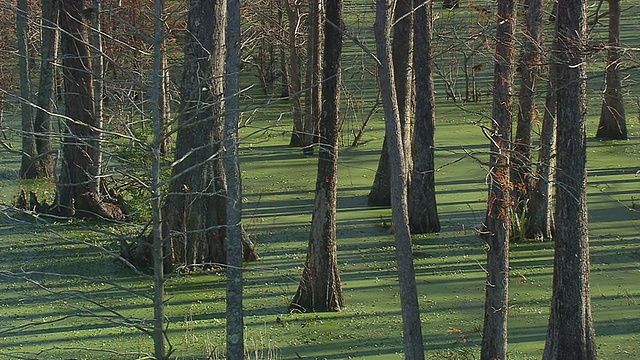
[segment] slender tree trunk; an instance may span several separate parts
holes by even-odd
[[[287,45],[282,44],[279,46],[280,58],[280,62],[281,86],[281,93],[280,97],[286,98],[290,96],[290,79],[288,63],[288,55],[286,49]],[[283,21],[282,4],[279,4],[278,9],[278,16],[280,27],[281,25],[284,30],[285,26],[281,24]],[[281,36],[285,38],[288,37],[285,30]],[[287,1],[289,0],[280,0],[282,1]]]
[[[16,21],[19,77],[20,85],[22,134],[22,158],[21,167],[19,172],[20,178],[27,179],[32,179],[38,177],[37,166],[37,156],[34,132],[33,114],[31,100],[31,87],[27,33],[28,29],[28,9],[27,0],[17,0]]]
[[[396,259],[398,271],[403,324],[403,334],[405,359],[424,359],[424,350],[420,318],[420,314],[413,262],[412,247],[409,229],[407,195],[408,172],[402,136],[402,126],[396,93],[391,46],[391,22],[393,9],[392,0],[376,0],[376,18],[374,26],[377,48],[377,55],[380,60],[379,76],[386,121],[386,130],[385,137],[388,141],[389,157],[391,161],[391,201],[395,233],[396,253]]]
[[[411,172],[412,164],[412,128],[411,119],[413,115],[413,72],[411,68],[411,63],[413,48],[413,16],[411,16],[412,6],[412,0],[397,0],[394,11],[394,18],[395,24],[392,28],[393,33],[392,50],[393,64],[395,75],[395,88],[401,124],[404,158],[407,163],[407,169]],[[391,190],[390,177],[390,161],[388,146],[392,145],[384,138],[382,150],[372,188],[368,196],[368,205],[373,206],[391,206],[390,195]]]
[[[553,289],[548,330],[543,359],[572,359],[593,360],[597,359],[597,352],[591,305],[591,296],[589,287],[590,267],[586,189],[586,83],[585,60],[583,52],[586,41],[586,2],[582,0],[567,0],[558,3],[555,35],[558,45],[557,58],[557,84],[563,84],[557,88],[558,143],[557,162],[556,208],[555,215],[556,220]]]
[[[302,112],[301,93],[300,58],[297,47],[297,31],[300,24],[300,5],[296,0],[292,0],[293,4],[288,0],[283,0],[288,20],[288,39],[289,61],[289,94],[292,107],[293,128],[289,146],[295,147],[299,147],[303,146],[304,128],[303,116]]]
[[[42,34],[40,76],[36,114],[34,122],[36,149],[38,156],[38,167],[39,177],[53,177],[52,134],[52,118],[51,114],[54,107],[55,85],[55,71],[54,67],[58,51],[59,37],[57,28],[59,15],[59,1],[41,0],[42,18]]]
[[[518,237],[526,235],[526,224],[521,222],[521,214],[526,211],[529,198],[532,175],[532,161],[531,157],[532,139],[532,125],[536,116],[535,100],[537,91],[537,85],[538,69],[540,65],[540,49],[542,45],[541,37],[542,23],[542,14],[543,0],[525,0],[524,5],[526,28],[524,40],[524,46],[519,66],[521,77],[519,96],[519,108],[514,147],[511,160],[511,179],[513,184],[512,199],[514,207],[514,219],[515,228],[512,233],[512,240],[525,240]],[[524,219],[529,218],[527,213]]]
[[[160,95],[161,93],[160,104],[159,102],[160,117],[162,121],[163,136],[160,148],[161,154],[166,156],[170,153],[171,136],[169,135],[171,132],[171,110],[170,93],[169,95],[171,81],[167,61],[166,49],[163,43],[161,56],[162,66],[162,80]]]
[[[102,41],[101,18],[101,0],[92,0],[91,3],[93,15],[91,21],[91,25],[92,29],[89,38],[91,47],[94,53],[92,57],[92,64],[94,83],[93,89],[94,93],[94,108],[97,127],[96,132],[96,138],[94,142],[96,147],[96,158],[97,174],[101,173],[102,155],[101,147],[102,143],[103,112],[104,78],[104,65]],[[98,193],[101,189],[99,176],[96,180]]]
[[[163,126],[161,114],[161,104],[163,97],[162,62],[164,27],[162,19],[164,11],[163,0],[154,0],[154,29],[153,46],[154,50],[153,67],[153,82],[151,98],[153,105],[153,142],[152,153],[153,157],[152,168],[152,182],[151,186],[152,192],[151,204],[152,208],[153,241],[152,245],[154,280],[154,326],[153,330],[154,350],[155,359],[161,360],[166,358],[164,299],[164,285],[165,281],[164,268],[164,254],[161,203],[161,155],[160,150],[163,139]]]
[[[291,303],[291,308],[300,311],[338,311],[346,307],[342,290],[337,261],[336,217],[337,199],[337,171],[340,124],[339,115],[341,72],[342,32],[331,25],[326,25],[325,29],[324,60],[323,102],[320,132],[320,142],[315,202],[306,261],[298,289]],[[342,26],[342,0],[327,0],[326,5],[326,19],[337,26]]]
[[[550,56],[551,61],[549,67],[549,72],[547,84],[547,93],[545,103],[545,108],[540,139],[540,148],[538,158],[538,163],[535,177],[533,180],[532,189],[529,200],[527,204],[528,210],[526,237],[531,239],[546,240],[550,240],[553,236],[553,229],[554,225],[553,214],[553,187],[555,172],[556,137],[557,130],[556,97],[556,66],[552,56]],[[552,48],[554,52],[557,48],[557,43],[554,38]]]
[[[226,311],[227,347],[227,359],[234,360],[244,360],[243,288],[242,259],[243,261],[241,216],[242,208],[241,177],[239,169],[238,149],[239,93],[240,49],[241,44],[240,33],[241,28],[240,9],[240,0],[227,0],[227,30],[226,34],[225,89],[225,166],[227,182],[227,237],[226,241],[227,271]]]
[[[408,173],[411,174],[413,165],[412,146],[413,125],[412,121],[414,116],[415,103],[413,61],[413,1],[411,0],[396,0],[396,4],[394,12],[394,17],[392,51],[395,84],[401,124],[402,138],[404,154]],[[412,178],[408,178],[409,185]]]
[[[324,14],[323,5],[323,1],[317,0],[309,0],[310,10],[308,16],[309,29],[307,53],[307,90],[305,96],[305,109],[304,130],[303,145],[306,154],[313,154],[313,145],[316,141],[319,131],[319,122],[322,103],[321,104],[322,96],[321,92],[322,86],[320,82],[322,78],[321,64],[321,60],[323,56],[323,41],[324,21],[321,20]]]
[[[490,136],[491,148],[489,182],[488,211],[485,238],[487,245],[487,270],[485,308],[481,360],[498,359],[507,360],[507,323],[508,305],[509,245],[511,225],[511,194],[510,167],[513,93],[516,11],[516,4],[514,0],[498,0],[498,22],[496,30],[496,44],[494,74],[493,103],[492,107],[493,119]]]
[[[627,140],[627,130],[622,89],[620,70],[622,63],[622,51],[620,47],[620,19],[621,13],[620,0],[608,0],[609,8],[609,30],[607,66],[605,71],[606,77],[605,87],[599,125],[596,133],[596,137],[607,140]]]
[[[435,102],[431,46],[432,16],[432,3],[424,4],[424,0],[414,0],[414,47],[420,51],[413,51],[416,83],[416,96],[414,154],[414,166],[411,172],[411,184],[409,188],[409,220],[412,233],[440,232],[440,226],[436,203],[434,154],[435,140]]]

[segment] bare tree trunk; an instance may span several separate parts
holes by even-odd
[[[485,360],[496,359],[507,359],[507,319],[508,309],[509,247],[511,224],[511,194],[510,167],[513,93],[516,11],[516,4],[514,0],[498,0],[498,23],[496,29],[496,43],[492,110],[493,120],[490,137],[491,147],[489,182],[488,209],[484,238],[488,245],[487,254],[487,276],[485,288],[486,292],[484,311],[484,320],[481,359]]]
[[[164,9],[163,0],[154,0],[154,29],[153,46],[154,50],[153,67],[153,82],[151,98],[153,105],[153,142],[152,151],[153,159],[152,164],[151,183],[152,195],[151,201],[152,209],[152,251],[154,278],[154,325],[153,330],[154,352],[155,358],[161,360],[166,358],[164,299],[165,288],[163,231],[162,227],[163,223],[161,208],[161,157],[160,149],[164,136],[161,109],[161,103],[164,96],[162,64],[163,42],[164,33],[162,20]]]
[[[175,160],[172,165],[172,174],[169,180],[169,194],[163,199],[162,212],[163,216],[164,260],[165,270],[177,267],[212,267],[227,262],[224,240],[227,236],[227,187],[223,157],[224,123],[224,81],[226,10],[226,0],[191,0],[188,14],[184,66],[180,91],[181,105],[177,119]],[[242,231],[243,252],[245,260],[256,260],[258,256],[248,236]],[[143,263],[149,261],[144,246],[136,249],[134,262]]]
[[[386,121],[386,128],[385,137],[388,142],[391,178],[391,201],[395,233],[396,253],[402,312],[404,348],[405,359],[424,359],[424,350],[420,319],[420,314],[413,262],[412,246],[409,229],[407,195],[408,172],[402,136],[402,126],[396,93],[391,46],[391,23],[393,9],[392,0],[376,0],[376,18],[374,26],[377,48],[377,56],[380,61],[379,76]]]
[[[584,48],[586,41],[586,2],[582,0],[569,0],[559,2],[556,22],[557,60],[557,83],[562,85],[557,88],[558,142],[557,161],[556,210],[555,244],[553,290],[548,330],[543,359],[572,359],[593,360],[597,359],[597,352],[593,319],[591,311],[591,296],[589,287],[590,267],[586,189],[586,78]]]
[[[372,186],[367,198],[367,204],[370,206],[390,206],[391,204],[390,196],[391,190],[389,155],[388,148],[389,144],[385,134],[383,141],[380,157]]]
[[[160,116],[162,121],[163,133],[163,137],[160,149],[162,155],[168,155],[170,151],[171,137],[169,134],[171,133],[171,116],[170,95],[169,93],[171,80],[167,62],[167,58],[165,46],[163,44],[161,56],[162,64],[162,80],[160,95],[161,93],[160,105]]]
[[[189,34],[185,48],[185,59],[181,92],[182,107],[179,114],[175,158],[169,194],[163,206],[164,236],[168,238],[165,249],[165,259],[168,267],[174,264],[187,266],[226,261],[223,243],[226,233],[225,226],[227,219],[225,198],[226,184],[220,152],[223,133],[222,108],[224,59],[224,26],[225,2],[221,0],[210,0],[198,1],[192,0],[189,11],[187,28]]]
[[[101,174],[102,158],[102,153],[101,149],[102,145],[103,110],[104,100],[103,102],[104,88],[104,66],[102,40],[101,19],[101,0],[91,0],[92,11],[92,15],[91,23],[92,29],[90,33],[89,39],[91,47],[94,53],[92,59],[94,101],[94,108],[96,123],[97,124],[95,144],[96,148],[96,173]],[[101,189],[100,182],[100,177],[96,177],[96,182],[98,193]]]
[[[607,66],[605,72],[606,75],[605,88],[599,124],[595,137],[607,140],[627,140],[627,130],[620,72],[622,61],[620,43],[620,19],[621,15],[620,0],[608,0],[609,8],[609,30]]]
[[[405,154],[404,158],[407,163],[407,170],[411,172],[412,164],[412,129],[411,118],[413,114],[413,72],[411,68],[413,32],[412,0],[397,0],[394,11],[394,18],[395,24],[392,28],[393,33],[392,50],[393,64],[395,75],[395,93],[396,93],[402,132],[403,150]],[[391,188],[390,179],[390,163],[388,146],[392,146],[385,138],[372,188],[368,196],[368,205],[373,206],[391,206],[390,195]]]
[[[279,97],[286,98],[290,96],[290,82],[288,62],[288,55],[286,49],[286,45],[281,43],[279,47],[280,59],[281,88],[281,93]],[[283,21],[282,2],[287,0],[280,0],[280,2],[278,5],[278,24],[284,29]],[[281,31],[284,33],[280,36],[286,37],[286,31]]]
[[[37,168],[37,156],[34,132],[33,114],[31,100],[31,87],[28,46],[28,9],[27,0],[17,0],[16,23],[18,58],[18,66],[20,86],[21,106],[22,138],[22,158],[21,167],[19,173],[20,178],[27,179],[32,179],[38,177]]]
[[[292,0],[293,4],[288,0],[283,0],[288,20],[288,39],[289,61],[289,95],[292,107],[293,128],[289,146],[295,147],[299,147],[303,146],[304,126],[302,110],[301,95],[300,56],[297,47],[297,32],[300,25],[300,5],[297,0]]]
[[[172,164],[172,177],[163,181],[163,186],[168,182],[169,194],[162,200],[162,230],[165,271],[177,267],[202,267],[207,268],[221,265],[227,261],[224,242],[227,235],[227,183],[223,159],[224,117],[223,99],[224,95],[225,29],[226,0],[192,0],[188,14],[187,34],[181,92],[181,107],[177,121],[177,134],[175,160]],[[123,249],[123,253],[128,254],[131,261],[139,265],[146,265],[150,261],[145,244],[126,244],[128,248]],[[242,231],[243,256],[246,261],[259,259],[254,246],[246,233]],[[163,124],[161,140],[167,135]],[[160,96],[159,105],[164,99]]]
[[[414,85],[413,58],[413,1],[411,0],[396,0],[396,4],[394,12],[394,24],[392,28],[393,33],[392,48],[392,54],[396,92],[398,99],[398,105],[400,117],[404,155],[408,173],[411,174],[413,163],[412,149],[413,131],[413,127],[412,120],[414,115],[415,101]],[[408,178],[409,185],[412,178]]]
[[[99,173],[99,124],[95,116],[92,70],[89,63],[90,58],[87,43],[86,25],[84,21],[87,10],[86,0],[63,0],[62,5],[60,23],[62,35],[61,44],[63,62],[64,94],[66,114],[64,126],[62,171],[57,187],[56,211],[64,215],[97,216],[112,218],[120,218],[123,214],[122,209],[115,203],[106,202],[99,194],[97,180]]]
[[[59,37],[58,33],[59,1],[41,0],[42,18],[42,33],[40,77],[37,102],[38,106],[34,122],[35,138],[39,177],[53,177],[52,134],[52,117],[51,115],[54,105],[55,83],[55,71],[54,67],[58,51]]]
[[[319,154],[315,201],[311,227],[311,231],[305,265],[298,289],[290,305],[292,309],[303,311],[338,311],[346,307],[342,290],[337,261],[337,249],[336,226],[338,153],[340,125],[339,115],[341,71],[342,31],[327,23],[325,27],[324,59],[323,104],[320,131]],[[342,0],[327,0],[326,5],[326,20],[338,26],[342,27]]]
[[[527,204],[529,200],[532,175],[532,158],[531,154],[532,142],[532,126],[536,112],[535,99],[537,91],[536,86],[540,61],[540,49],[542,45],[541,37],[542,23],[542,14],[543,0],[525,0],[524,6],[526,26],[524,45],[519,66],[521,77],[519,96],[519,108],[514,147],[511,160],[511,179],[513,184],[512,199],[514,206],[513,214],[515,227],[512,233],[512,240],[525,240],[518,238],[526,235],[526,223],[521,223],[522,215],[527,209]]]
[[[319,122],[322,103],[321,104],[322,96],[321,92],[322,86],[320,82],[322,78],[321,65],[321,61],[323,54],[323,41],[324,21],[321,20],[324,14],[323,5],[323,1],[317,0],[309,0],[310,10],[308,16],[308,26],[307,67],[307,90],[305,96],[305,108],[304,131],[303,143],[305,154],[313,154],[313,145],[316,141],[319,131]]]
[[[420,51],[413,51],[416,83],[416,98],[414,152],[414,166],[411,172],[411,183],[409,187],[409,220],[412,233],[439,232],[440,228],[436,202],[434,153],[435,141],[435,100],[432,61],[431,39],[432,23],[432,3],[424,4],[424,0],[414,0],[414,47]]]
[[[227,18],[225,76],[225,131],[224,146],[225,150],[224,159],[227,182],[227,236],[226,240],[227,272],[226,310],[227,348],[227,359],[234,360],[244,360],[243,286],[242,262],[243,258],[241,216],[242,208],[241,175],[239,169],[238,149],[239,143],[238,131],[239,111],[239,89],[240,53],[241,40],[240,35],[241,26],[240,13],[240,0],[227,0]]]
[[[528,209],[526,237],[531,239],[546,240],[552,239],[554,223],[553,216],[553,187],[555,172],[556,138],[557,129],[556,80],[556,66],[551,55],[552,60],[549,66],[549,77],[547,85],[547,91],[541,135],[537,169],[530,194],[529,202],[527,204]],[[554,39],[552,47],[553,51],[556,51],[557,44]]]

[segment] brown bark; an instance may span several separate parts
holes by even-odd
[[[377,56],[380,61],[379,74],[380,87],[385,113],[385,138],[388,142],[391,180],[391,193],[390,193],[395,234],[396,259],[400,289],[400,295],[403,326],[404,355],[406,359],[424,359],[424,348],[421,327],[418,299],[408,218],[407,190],[408,178],[408,169],[405,154],[401,119],[396,92],[391,45],[391,16],[393,9],[392,0],[377,0],[376,5],[376,19],[374,25],[374,30],[377,47]]]
[[[509,244],[511,229],[511,193],[510,168],[513,88],[514,76],[515,29],[516,19],[516,4],[514,0],[498,0],[498,23],[496,29],[496,42],[492,109],[493,119],[490,136],[491,148],[489,182],[488,209],[484,238],[488,245],[487,256],[483,335],[481,353],[481,360],[507,359],[507,320],[508,308]]]
[[[596,133],[596,137],[606,140],[624,140],[628,139],[621,80],[620,69],[622,62],[622,51],[620,47],[620,19],[621,13],[620,4],[620,0],[608,0],[609,8],[609,25],[607,65],[605,72],[606,76],[605,87],[599,125]]]
[[[337,261],[336,217],[337,202],[338,148],[340,126],[339,115],[341,73],[342,32],[329,24],[325,28],[324,61],[324,78],[322,91],[323,101],[320,135],[319,154],[315,202],[306,261],[298,289],[290,305],[292,309],[302,311],[339,311],[345,307]],[[342,0],[327,0],[326,5],[326,14],[327,20],[338,26],[342,26]]]
[[[558,137],[556,203],[555,251],[554,258],[553,290],[548,330],[543,359],[575,359],[592,360],[597,359],[597,352],[591,305],[591,298],[589,286],[590,266],[587,201],[586,196],[586,83],[585,60],[583,52],[586,41],[586,2],[582,0],[569,0],[559,2],[556,22],[556,39],[559,47],[556,54],[558,83],[557,94]]]
[[[432,3],[423,6],[423,0],[414,0],[414,5],[416,9],[414,13],[414,46],[420,50],[414,52],[416,107],[415,116],[414,161],[409,189],[410,194],[408,206],[410,227],[412,233],[440,232],[440,226],[436,203],[434,154],[435,140],[435,102],[431,46],[430,42],[432,27]]]

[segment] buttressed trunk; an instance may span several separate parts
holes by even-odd
[[[219,75],[224,73],[225,2],[218,0],[206,0],[192,3],[188,23],[189,36],[185,49],[185,61],[181,91],[182,107],[179,112],[176,145],[176,152],[170,188],[163,207],[166,267],[201,265],[209,266],[213,263],[224,263],[226,259],[224,250],[225,226],[227,221],[226,206],[226,180],[224,174],[223,160],[220,154],[224,130],[223,113],[224,77]],[[257,260],[257,255],[247,236],[243,236],[245,260]]]
[[[89,59],[85,19],[88,12],[86,1],[81,0],[64,0],[62,4],[60,24],[62,30],[61,49],[63,61],[64,95],[66,115],[63,127],[63,151],[62,168],[57,188],[55,211],[63,215],[76,216],[97,216],[109,218],[120,218],[124,215],[121,206],[113,199],[108,198],[109,193],[102,194],[97,184],[99,164],[99,151],[98,144],[100,130],[94,112],[94,102],[91,69]]]
[[[339,116],[341,69],[342,32],[332,26],[325,26],[324,76],[322,94],[323,98],[319,154],[314,211],[312,218],[312,227],[305,266],[298,289],[291,303],[291,308],[302,311],[337,311],[343,309],[345,305],[337,263],[336,214],[337,203],[338,145],[340,126]],[[327,4],[326,14],[328,20],[342,27],[342,0],[329,0]]]

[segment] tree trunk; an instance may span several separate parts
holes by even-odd
[[[244,360],[243,284],[242,254],[242,237],[241,216],[242,208],[241,175],[239,169],[238,151],[239,141],[238,133],[239,109],[239,92],[240,48],[241,44],[240,31],[241,24],[240,13],[240,0],[227,0],[227,18],[225,76],[225,116],[224,161],[227,181],[228,185],[226,203],[227,215],[227,237],[226,241],[227,273],[226,307],[227,351],[227,359],[234,360]]]
[[[413,18],[412,14],[413,8],[413,4],[412,0],[396,0],[396,4],[394,12],[392,51],[395,84],[401,125],[403,148],[408,173],[411,174],[413,165],[412,152],[412,131],[413,126],[412,121],[414,114],[415,103],[413,63]],[[408,183],[410,184],[411,178],[408,178]]]
[[[551,56],[552,61],[550,62],[547,86],[547,90],[540,142],[540,148],[538,158],[538,164],[529,199],[527,212],[528,214],[526,226],[526,237],[530,239],[545,240],[552,240],[554,223],[553,216],[553,186],[555,171],[556,137],[557,130],[556,79],[556,66]],[[557,48],[557,43],[554,38],[552,48],[554,52]]]
[[[102,42],[101,15],[101,0],[91,0],[92,11],[91,24],[91,30],[89,38],[91,47],[93,51],[92,62],[93,75],[94,79],[93,83],[94,99],[94,110],[97,127],[96,132],[97,138],[95,142],[96,148],[97,167],[96,172],[101,174],[102,154],[102,140],[103,114],[104,112],[103,107],[104,103],[103,99],[104,91],[104,63]],[[98,192],[101,192],[100,179],[99,176],[96,180]]]
[[[597,358],[589,285],[590,267],[586,189],[586,83],[585,60],[583,52],[586,41],[586,2],[582,0],[568,0],[559,2],[556,23],[556,40],[558,44],[557,58],[557,83],[562,85],[557,88],[558,146],[557,156],[556,217],[553,290],[548,330],[543,359],[573,359],[592,360]]]
[[[409,216],[410,228],[412,233],[440,232],[440,226],[436,202],[434,152],[435,142],[435,102],[431,47],[432,15],[432,3],[424,4],[423,0],[414,0],[414,46],[420,51],[413,51],[416,83],[416,96],[414,152],[414,166],[412,170],[409,201]]]
[[[153,80],[151,99],[153,106],[152,112],[153,120],[152,172],[151,174],[152,182],[151,186],[152,192],[151,204],[152,208],[152,254],[154,277],[154,325],[153,329],[154,353],[155,358],[161,360],[166,358],[165,327],[165,313],[164,309],[165,293],[164,254],[161,203],[161,146],[164,134],[161,108],[164,96],[163,77],[163,50],[164,24],[162,20],[164,9],[163,0],[154,0],[154,28],[153,47],[154,51],[153,62]]]
[[[532,139],[532,125],[536,116],[536,108],[535,104],[537,76],[540,63],[540,49],[542,45],[541,36],[542,14],[543,0],[525,0],[524,6],[526,27],[523,50],[519,66],[521,77],[519,96],[519,108],[514,147],[511,160],[511,179],[513,183],[512,200],[514,208],[513,213],[514,217],[512,233],[512,240],[521,240],[526,234],[525,224],[528,214],[521,216],[527,209],[531,185],[532,161],[531,157]]]
[[[485,360],[496,359],[507,359],[507,323],[508,305],[509,246],[511,223],[511,193],[510,168],[512,117],[512,105],[514,74],[513,64],[515,48],[516,5],[514,0],[498,0],[498,23],[496,29],[496,44],[494,74],[493,103],[492,107],[493,119],[490,135],[491,147],[489,182],[488,213],[484,238],[488,245],[487,254],[487,276],[485,288],[486,292],[484,311],[484,320],[481,359]]]
[[[320,82],[322,77],[321,66],[321,61],[323,54],[323,40],[324,22],[320,20],[323,18],[323,1],[317,0],[309,0],[310,10],[308,16],[308,25],[307,68],[307,82],[305,98],[305,108],[304,131],[303,143],[305,154],[313,154],[313,145],[316,141],[319,131],[319,122],[322,103],[321,105],[322,96],[321,91],[322,87]]]
[[[300,25],[300,4],[294,0],[292,5],[290,0],[283,0],[288,20],[288,39],[289,61],[289,95],[292,107],[293,128],[289,146],[295,147],[299,147],[303,146],[304,128],[303,116],[302,112],[301,93],[300,58],[297,47],[297,32]]]
[[[393,64],[395,75],[395,91],[397,98],[402,133],[401,140],[403,144],[404,158],[407,163],[407,170],[411,172],[412,164],[412,152],[411,148],[412,132],[411,118],[413,114],[414,103],[413,98],[413,73],[411,67],[411,62],[413,49],[412,40],[413,27],[412,4],[412,0],[398,0],[395,5],[394,18],[392,50]],[[392,145],[385,139],[383,143],[382,150],[372,188],[368,197],[368,205],[373,206],[391,206],[390,195],[391,190],[388,147]]]
[[[280,45],[279,49],[280,53],[280,69],[281,81],[281,92],[280,97],[285,98],[289,97],[290,93],[289,76],[288,59],[288,55],[285,50],[285,45]],[[278,17],[280,25],[282,22],[282,14],[281,7],[279,7]]]
[[[391,202],[395,232],[396,258],[399,282],[403,324],[403,332],[405,359],[424,359],[424,350],[420,318],[420,314],[413,262],[412,246],[409,229],[407,195],[408,172],[402,136],[402,127],[395,84],[391,46],[391,22],[393,9],[392,0],[377,0],[376,5],[376,19],[374,25],[374,30],[377,47],[377,55],[380,62],[379,75],[380,85],[385,112],[386,126],[385,138],[388,142],[391,178]]]
[[[97,181],[99,166],[99,124],[95,116],[92,70],[88,62],[90,58],[87,43],[86,25],[84,21],[87,10],[86,0],[64,0],[62,4],[60,22],[62,36],[61,40],[62,62],[64,81],[64,94],[66,117],[63,125],[62,168],[57,187],[55,211],[63,215],[94,216],[109,218],[122,218],[123,212],[115,200],[100,196]]]
[[[383,141],[382,148],[377,169],[372,186],[367,198],[367,202],[369,206],[391,206],[390,195],[391,190],[389,157],[388,148],[388,141],[385,134]]]
[[[609,8],[609,30],[607,66],[605,71],[606,77],[605,88],[599,124],[595,137],[607,140],[627,140],[627,131],[621,81],[620,70],[622,63],[622,51],[620,47],[620,19],[621,13],[620,4],[620,0],[608,0]]]
[[[38,158],[37,171],[40,177],[53,177],[52,134],[52,117],[51,115],[54,105],[55,83],[55,71],[54,67],[58,51],[59,33],[57,29],[59,16],[59,1],[41,0],[42,18],[42,33],[40,75],[36,114],[34,123],[36,150]]]
[[[34,132],[33,114],[31,100],[31,87],[28,46],[28,9],[27,0],[18,0],[16,14],[16,31],[18,55],[18,61],[20,86],[21,108],[22,136],[22,158],[21,167],[19,173],[20,178],[27,179],[32,179],[38,177],[37,170],[37,156]]]
[[[163,43],[161,56],[162,68],[161,77],[162,79],[160,95],[161,97],[159,102],[160,118],[162,122],[162,131],[163,129],[162,141],[160,145],[160,151],[162,155],[168,155],[170,151],[171,141],[171,110],[170,93],[169,95],[171,81],[167,61],[166,49]]]
[[[189,36],[185,48],[185,61],[181,91],[182,107],[179,113],[175,157],[169,193],[163,206],[164,235],[167,240],[165,246],[166,266],[180,265],[187,266],[209,266],[213,263],[226,263],[223,241],[226,235],[227,214],[226,209],[226,192],[227,188],[221,151],[224,130],[222,101],[224,84],[224,70],[225,2],[221,0],[209,0],[199,1],[191,0],[187,27]],[[257,258],[252,245],[245,236],[245,243],[251,258]]]
[[[328,23],[325,27],[324,62],[324,78],[322,91],[323,101],[320,134],[319,154],[315,201],[311,227],[311,231],[305,265],[298,289],[290,305],[292,309],[303,311],[338,311],[346,307],[342,290],[337,261],[337,250],[336,227],[338,153],[340,125],[339,114],[341,73],[342,32]],[[326,5],[326,19],[337,26],[342,26],[342,0],[327,0]]]

